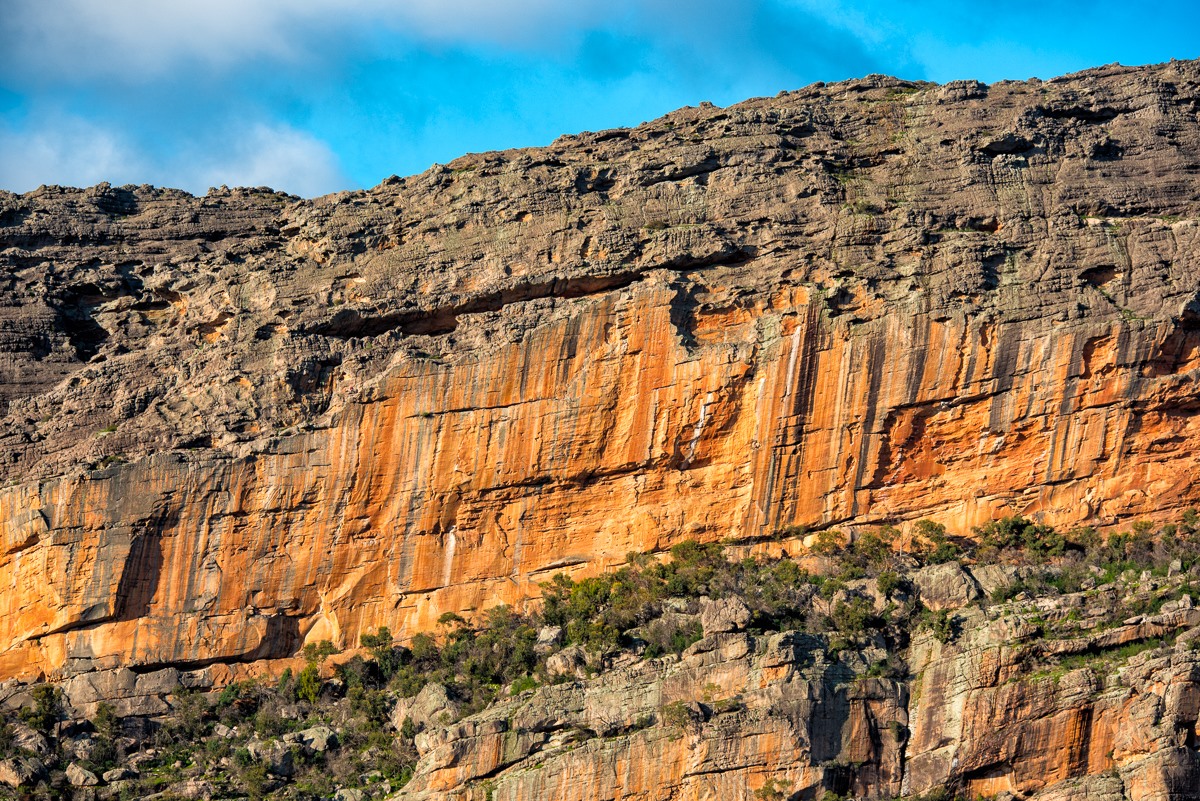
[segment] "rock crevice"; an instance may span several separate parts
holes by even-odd
[[[1200,271],[1200,68],[1192,61],[1142,68],[1105,68],[1050,82],[929,85],[880,78],[814,87],[733,106],[683,109],[633,129],[563,138],[545,148],[477,155],[372,189],[307,200],[262,190],[215,190],[203,198],[150,187],[44,188],[22,196],[0,194],[0,451],[0,527],[0,677],[241,660],[331,638],[345,645],[383,624],[402,635],[433,627],[439,615],[528,599],[552,569],[595,572],[687,538],[759,542],[791,530],[938,520],[955,532],[1015,512],[1063,526],[1173,517],[1200,502],[1193,466],[1200,435],[1195,309]]]

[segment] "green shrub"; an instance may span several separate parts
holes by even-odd
[[[388,721],[395,698],[381,690],[362,688],[356,688],[347,694],[351,710],[362,717],[368,730],[376,730],[380,728]]]
[[[996,520],[975,529],[975,533],[979,539],[982,553],[986,556],[1005,552],[1026,553],[1039,560],[1060,556],[1066,551],[1067,539],[1052,527],[1035,523],[1019,516],[1012,516]]]
[[[319,671],[316,665],[310,662],[297,676],[295,690],[298,698],[309,703],[315,703],[319,698],[322,687],[322,682],[319,676]]]
[[[911,801],[954,801],[955,797],[955,793],[944,787],[938,787],[913,798]],[[982,801],[982,799],[977,799],[977,801]]]
[[[101,773],[117,765],[120,754],[116,741],[121,734],[121,725],[113,707],[106,702],[100,702],[91,722],[96,734],[86,760],[86,768]]]
[[[55,726],[63,718],[63,691],[54,685],[42,684],[35,687],[32,692],[33,707],[20,709],[20,718],[29,726],[45,734],[51,733]]]
[[[962,549],[958,545],[951,541],[944,525],[927,519],[920,519],[914,525],[914,554],[922,563],[931,565],[945,563],[961,559],[963,555]]]
[[[295,700],[296,696],[295,678],[290,667],[282,672],[276,684],[275,691],[277,695],[287,700]]]
[[[907,675],[908,669],[900,656],[892,652],[886,658],[878,660],[870,666],[864,676],[874,677],[900,679]]]
[[[536,688],[539,684],[538,680],[533,676],[527,675],[518,678],[511,684],[510,695],[515,696],[523,692]]]
[[[754,792],[754,798],[760,801],[782,801],[789,797],[789,788],[787,784],[773,777],[768,779],[763,785]]]
[[[322,640],[317,643],[308,643],[304,645],[302,653],[307,662],[321,664],[327,657],[339,652],[330,640]]]
[[[112,705],[106,702],[100,702],[92,719],[93,728],[100,737],[114,738],[120,735],[120,721]]]
[[[957,636],[959,624],[955,615],[948,610],[943,609],[936,612],[926,610],[921,616],[919,622],[921,626],[928,628],[939,642],[945,644],[952,642]]]
[[[253,730],[260,735],[269,737],[282,735],[298,727],[296,722],[285,719],[274,710],[271,705],[265,705],[254,714],[252,724]]]
[[[206,719],[210,712],[209,707],[204,695],[192,689],[180,687],[176,689],[171,698],[173,717],[172,737],[179,742],[189,743],[198,740],[203,734]]]
[[[852,556],[864,569],[878,571],[892,564],[895,554],[893,548],[895,540],[899,537],[900,532],[892,526],[879,526],[868,531],[853,542],[849,549]]]
[[[1093,526],[1074,527],[1066,533],[1065,537],[1068,547],[1093,555],[1102,545],[1102,539],[1098,531]]]
[[[254,801],[265,798],[269,784],[269,777],[266,767],[261,764],[247,764],[238,773],[238,780],[248,797]]]
[[[1019,581],[1015,581],[1009,583],[997,586],[989,595],[989,600],[993,603],[999,604],[1008,602],[1024,591],[1024,584]]]
[[[830,557],[834,556],[842,552],[846,546],[845,543],[845,536],[839,530],[824,530],[817,534],[811,549],[815,553],[821,556]]]
[[[1091,572],[1082,564],[1070,564],[1055,573],[1046,575],[1044,580],[1046,586],[1064,594],[1071,594],[1083,591],[1085,582],[1091,577]]]
[[[393,637],[388,627],[380,626],[375,634],[364,634],[360,636],[360,644],[370,651],[372,658],[385,682],[393,677],[403,661],[403,651],[394,645]]]
[[[377,689],[383,687],[386,683],[378,666],[374,660],[366,660],[362,656],[356,655],[350,659],[335,666],[334,670],[337,677],[343,684],[348,693],[358,689]]]
[[[831,600],[837,592],[845,590],[846,586],[845,582],[838,578],[834,578],[826,580],[820,584],[818,592],[821,597],[827,600]]]
[[[416,726],[411,717],[405,716],[401,726],[400,733],[402,737],[410,741],[414,739],[417,733]]]
[[[673,618],[656,620],[646,628],[645,633],[648,645],[644,654],[645,658],[655,658],[669,653],[680,654],[688,647],[702,638],[703,630],[698,620],[682,622]]]
[[[686,703],[680,700],[678,700],[665,705],[660,709],[659,720],[665,727],[681,729],[686,727],[692,722],[692,714],[690,709]]]
[[[840,601],[835,604],[831,612],[831,624],[836,631],[848,637],[854,638],[862,636],[874,622],[872,603],[866,598],[860,596],[851,598],[847,601]]]
[[[1186,538],[1190,538],[1200,534],[1200,514],[1196,509],[1190,508],[1182,513],[1180,522],[1178,528],[1180,534]]]

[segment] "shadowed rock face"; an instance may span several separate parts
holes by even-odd
[[[1003,513],[1106,524],[1200,505],[1193,475],[1200,430],[1196,384],[1200,357],[1200,65],[1183,62],[1143,69],[1105,68],[1050,82],[926,85],[873,77],[720,108],[684,109],[635,129],[565,137],[546,148],[468,156],[418,176],[307,202],[265,190],[215,190],[203,198],[146,187],[45,188],[23,196],[0,194],[0,433],[6,489],[0,491],[0,676],[231,663],[290,655],[307,639],[354,645],[364,629],[430,627],[441,613],[523,598],[556,569],[596,570],[686,538],[753,540],[793,525],[814,527],[934,518],[959,531]]]
[[[829,662],[826,640],[796,632],[757,637],[745,632],[711,634],[685,651],[680,659],[636,660],[593,679],[540,687],[453,724],[431,725],[415,738],[420,757],[412,780],[396,798],[477,801],[484,799],[681,799],[822,798],[828,790],[855,799],[912,797],[948,788],[966,797],[1047,801],[1171,801],[1195,798],[1200,776],[1195,734],[1200,703],[1200,656],[1194,648],[1200,615],[1190,604],[1073,639],[1047,639],[1042,615],[1060,619],[1071,609],[1119,608],[1129,587],[1048,599],[1041,605],[1011,604],[957,609],[963,633],[943,644],[926,631],[917,633],[909,649],[911,680],[868,674],[871,646]],[[1076,669],[1032,672],[1023,663],[1045,651],[1094,655]],[[1131,658],[1106,661],[1096,651],[1180,632],[1176,645],[1144,651]],[[976,579],[954,564],[968,582]]]

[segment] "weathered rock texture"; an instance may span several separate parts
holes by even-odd
[[[421,756],[413,779],[396,798],[516,801],[543,799],[674,801],[681,799],[821,799],[827,791],[854,799],[911,797],[945,789],[966,798],[1033,799],[1040,801],[1171,801],[1196,798],[1200,787],[1200,614],[1188,595],[1157,613],[1110,626],[1111,616],[1156,582],[1138,587],[1121,583],[1077,594],[982,608],[977,604],[955,606],[958,634],[941,643],[930,631],[918,632],[905,654],[911,675],[878,670],[884,650],[873,645],[831,658],[829,637],[792,632],[758,637],[745,632],[710,634],[682,655],[619,666],[593,679],[539,688],[461,721],[428,726],[415,740]],[[1166,635],[1174,643],[1130,656],[1120,648]],[[1076,657],[1075,664],[1054,661],[1065,654]],[[1054,669],[1036,669],[1046,657]]]
[[[8,487],[0,492],[0,677],[243,662],[292,655],[303,642],[327,638],[350,646],[380,623],[408,633],[442,614],[525,597],[556,569],[596,570],[685,538],[753,540],[797,524],[814,527],[934,517],[957,531],[1006,511],[1057,522],[1111,522],[1200,504],[1193,470],[1200,433],[1196,388],[1200,351],[1200,65],[1190,62],[1141,69],[1105,68],[1050,82],[926,85],[873,77],[720,108],[687,108],[635,129],[565,137],[546,148],[478,155],[370,190],[304,201],[263,190],[215,190],[202,198],[146,187],[44,188],[24,196],[0,195],[0,444]]]
[[[827,660],[824,639],[793,632],[760,639],[743,632],[712,635],[690,648],[682,659],[649,660],[613,670],[594,680],[544,688],[449,727],[436,727],[416,737],[421,757],[414,781],[407,785],[400,798],[484,799],[489,791],[494,799],[650,799],[753,798],[753,792],[773,782],[783,799],[799,791],[823,789],[889,798],[901,792],[908,695],[905,685],[891,679],[858,677],[847,665]]]

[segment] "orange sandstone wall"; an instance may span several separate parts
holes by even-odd
[[[1019,512],[1061,524],[1122,519],[1197,500],[1189,468],[1200,435],[1193,417],[1170,413],[1178,375],[1147,376],[1142,365],[1170,334],[1124,323],[1020,339],[1020,329],[895,316],[861,327],[832,322],[798,292],[741,321],[708,320],[704,340],[685,344],[669,320],[669,288],[650,281],[633,289],[573,303],[570,313],[506,348],[451,366],[420,360],[396,370],[330,428],[279,439],[269,451],[212,463],[170,453],[83,477],[13,487],[0,494],[0,516],[11,522],[0,567],[2,670],[10,676],[43,669],[247,660],[288,655],[305,640],[328,639],[352,647],[360,633],[385,623],[401,633],[433,626],[440,613],[521,600],[558,568],[598,569],[620,563],[627,552],[662,549],[683,538],[752,539],[794,524],[813,526],[936,517],[959,531],[999,514]]]
[[[0,258],[11,280],[0,288],[0,475],[0,677],[74,673],[98,668],[247,662],[291,655],[306,641],[329,639],[347,647],[381,624],[405,635],[433,625],[440,613],[522,601],[556,570],[596,571],[685,539],[754,541],[791,526],[848,527],[932,517],[958,533],[1001,514],[1022,513],[1062,526],[1171,516],[1200,501],[1193,474],[1200,437],[1200,177],[1200,67],[1184,62],[1137,70],[1110,68],[1047,83],[915,85],[877,77],[721,108],[685,109],[636,129],[564,138],[547,148],[475,156],[370,190],[307,201],[262,191],[219,191],[202,198],[147,187],[0,193]]]

